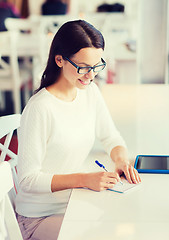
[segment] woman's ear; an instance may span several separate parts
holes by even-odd
[[[55,57],[55,61],[59,68],[60,66],[60,69],[63,65],[63,59],[61,55],[56,55]]]

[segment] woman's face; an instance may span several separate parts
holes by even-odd
[[[72,87],[76,87],[82,89],[86,88],[86,86],[88,86],[97,74],[92,70],[88,73],[84,74],[80,74],[77,72],[77,68],[71,64],[68,60],[63,60],[61,77],[60,80],[64,81],[69,85]],[[70,60],[78,66],[81,67],[92,67],[101,64],[101,60],[103,53],[103,51],[100,47],[99,49],[92,47],[94,48],[84,48],[79,51],[70,58]]]

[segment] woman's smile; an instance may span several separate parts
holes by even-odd
[[[81,84],[84,85],[89,85],[90,84],[92,80],[86,79],[88,80],[83,81],[85,80],[78,79]]]

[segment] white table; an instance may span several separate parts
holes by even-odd
[[[72,192],[64,219],[58,239],[59,240],[105,240],[160,240],[158,239],[169,240],[169,175],[141,174],[142,183],[137,187],[124,194],[122,194],[110,191],[97,192],[86,189],[74,189]],[[89,157],[87,164],[88,167],[93,166],[90,171],[96,170],[93,163],[94,159],[94,155]],[[104,158],[104,154],[100,153],[100,160],[105,163],[108,160]],[[111,164],[109,161],[108,165],[109,169]]]

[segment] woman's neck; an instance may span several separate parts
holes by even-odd
[[[66,88],[65,83],[63,85],[62,82],[57,82],[55,83],[50,86],[46,88],[51,94],[60,99],[64,101],[69,102],[73,101],[76,97],[77,93],[77,88],[68,86]]]

